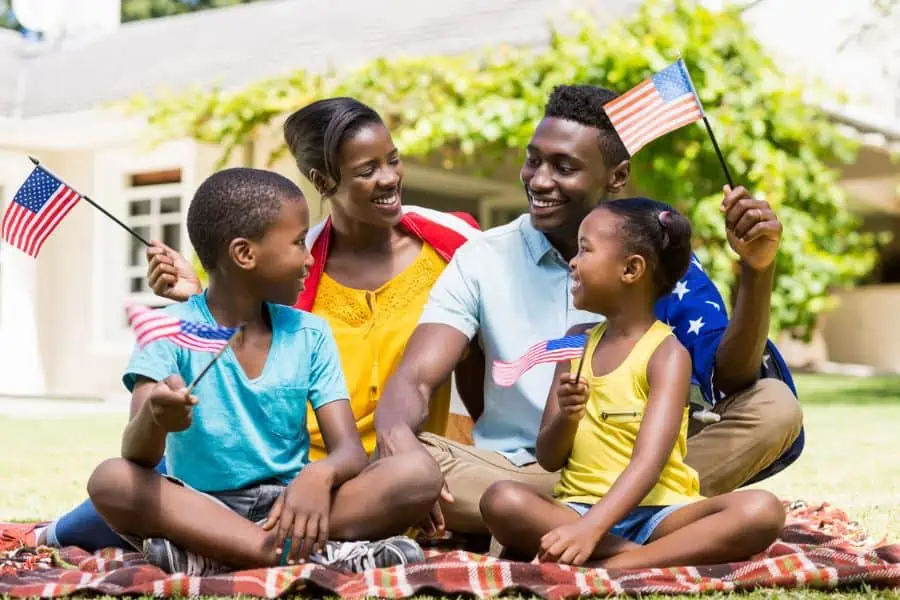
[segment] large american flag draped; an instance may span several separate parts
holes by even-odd
[[[700,120],[703,116],[703,109],[689,76],[685,63],[680,59],[605,105],[604,109],[628,152],[632,156],[645,145],[669,132]]]
[[[129,324],[136,334],[138,346],[142,348],[148,344],[160,339],[168,339],[178,345],[191,350],[214,352],[218,352],[226,346],[237,329],[233,328],[214,326],[182,320],[171,316],[160,310],[154,310],[144,306],[130,305],[126,307],[126,314]]]
[[[36,258],[44,243],[57,226],[81,198],[78,193],[42,168],[37,165],[17,192],[5,213],[2,223],[2,236],[5,241],[31,256]]]
[[[492,367],[492,376],[495,383],[500,386],[507,387],[512,386],[520,376],[537,364],[570,360],[581,356],[587,340],[587,334],[580,334],[539,342],[530,347],[522,356],[511,362],[499,361],[494,361]]]

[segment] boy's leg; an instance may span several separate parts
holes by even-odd
[[[484,525],[479,507],[482,495],[493,484],[499,481],[516,481],[527,485],[539,493],[549,496],[560,476],[543,470],[536,462],[519,468],[498,452],[477,449],[433,434],[423,433],[418,437],[439,466],[450,492],[454,499],[453,503],[440,503],[449,530],[461,533],[476,534],[487,534],[488,530]]]
[[[124,459],[110,459],[101,464],[93,473],[88,483],[88,492],[98,511],[113,529],[131,538],[166,538],[176,545],[224,564],[240,568],[260,567],[278,564],[279,559],[275,551],[275,531],[267,531],[208,496],[169,480],[153,470],[138,466]]]
[[[93,551],[108,547],[115,547],[130,549],[131,545],[120,536],[114,532],[97,512],[91,500],[87,499],[75,508],[50,523],[43,537],[39,542],[58,547],[69,546],[76,546],[89,551]],[[165,473],[165,457],[156,467],[157,472]]]
[[[654,531],[646,545],[611,557],[600,563],[605,568],[661,568],[675,566],[717,564],[748,559],[755,554],[764,550],[778,537],[784,525],[785,515],[781,502],[771,493],[759,490],[748,490],[721,495],[684,506],[667,516]]]
[[[425,452],[412,452],[375,460],[356,477],[344,483],[334,494],[329,525],[330,538],[340,540],[372,540],[385,538],[402,533],[424,520],[437,500],[443,485],[443,478],[436,462]]]
[[[541,538],[547,533],[560,526],[577,522],[582,518],[573,510],[563,506],[551,498],[536,491],[526,484],[512,481],[501,481],[490,486],[480,498],[480,511],[487,529],[511,554],[524,560],[532,560],[540,549]],[[595,548],[591,558],[597,559],[638,547],[637,545],[613,535],[606,535]]]

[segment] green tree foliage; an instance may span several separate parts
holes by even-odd
[[[772,311],[774,332],[787,327],[802,335],[809,332],[817,314],[829,307],[829,291],[852,284],[871,270],[875,257],[873,237],[859,232],[859,221],[850,214],[833,165],[854,159],[855,148],[826,117],[804,101],[802,86],[783,74],[741,21],[739,10],[711,11],[688,0],[648,0],[636,15],[601,31],[591,19],[576,15],[571,32],[554,32],[549,47],[535,50],[500,47],[476,55],[372,60],[353,72],[317,74],[302,71],[258,83],[236,92],[191,90],[153,100],[137,97],[128,106],[146,115],[162,137],[185,135],[223,147],[223,160],[263,126],[278,123],[283,114],[322,96],[351,95],[378,108],[394,131],[395,139],[405,155],[435,159],[446,168],[468,166],[486,174],[502,165],[519,163],[551,88],[560,83],[591,83],[625,91],[683,54],[734,178],[774,205],[785,226]],[[698,257],[728,299],[736,277],[735,256],[726,243],[719,205],[725,180],[712,145],[702,125],[692,125],[651,143],[635,157],[634,183],[642,193],[674,203],[693,222]]]

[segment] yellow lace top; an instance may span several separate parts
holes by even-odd
[[[407,342],[416,326],[431,289],[447,264],[431,246],[423,244],[420,254],[406,269],[375,291],[347,288],[323,273],[311,312],[327,320],[334,334],[347,384],[353,413],[366,452],[371,454],[375,447],[374,411],[386,381],[398,366]],[[443,435],[446,428],[450,402],[450,381],[436,390],[431,400],[429,418],[424,430]],[[308,425],[311,438],[310,460],[319,460],[326,455],[324,443],[312,408],[308,412]]]

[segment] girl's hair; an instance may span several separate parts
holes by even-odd
[[[335,187],[325,191],[323,197],[333,193],[340,182],[339,154],[342,145],[363,127],[373,123],[384,123],[376,111],[355,99],[347,97],[336,97],[316,101],[294,112],[286,121],[283,127],[284,138],[302,174],[309,179],[313,169],[335,181]]]
[[[605,209],[622,218],[622,241],[628,253],[641,255],[646,260],[656,288],[657,298],[670,293],[679,279],[685,274],[691,262],[691,226],[688,220],[669,205],[648,198],[636,197],[601,202],[597,208]]]

